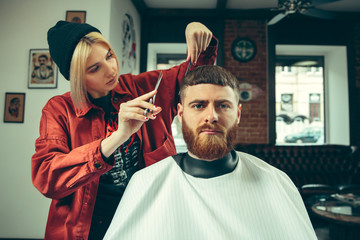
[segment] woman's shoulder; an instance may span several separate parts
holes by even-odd
[[[73,107],[74,106],[72,101],[70,92],[67,92],[61,95],[57,95],[50,98],[47,102],[44,107],[44,109],[47,108],[57,108],[60,106],[69,106]]]

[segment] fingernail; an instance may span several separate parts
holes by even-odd
[[[154,105],[153,108],[156,109],[157,109],[157,106]]]
[[[150,118],[146,117],[145,116],[145,120],[148,120]]]
[[[156,116],[154,115],[151,116],[154,118],[156,118]]]

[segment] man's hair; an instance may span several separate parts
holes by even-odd
[[[92,49],[92,45],[96,43],[100,43],[105,44],[108,48],[112,50],[113,54],[115,57],[118,65],[118,59],[110,44],[103,35],[98,32],[91,32],[81,38],[74,51],[71,62],[70,71],[70,81],[71,95],[75,106],[82,109],[87,106],[89,102],[86,85],[85,79],[86,69],[86,63]]]
[[[228,86],[234,90],[238,103],[239,101],[239,83],[236,77],[229,71],[222,67],[214,65],[207,65],[201,66],[196,68],[188,73],[180,83],[180,101],[183,103],[185,95],[185,90],[188,86],[192,86],[200,84],[212,84],[222,86]]]

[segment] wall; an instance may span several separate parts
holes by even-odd
[[[237,142],[242,143],[268,143],[268,128],[267,121],[268,123],[267,80],[267,49],[266,26],[265,21],[259,20],[232,20],[225,20],[224,45],[224,67],[230,71],[242,81],[257,86],[263,93],[255,99],[247,102],[242,102],[242,110],[239,134]],[[251,39],[256,43],[257,51],[256,55],[253,60],[246,63],[239,62],[234,59],[231,53],[231,46],[234,40],[239,37],[247,37]]]
[[[110,33],[109,40],[116,52],[119,59],[120,69],[121,74],[129,73],[138,74],[140,71],[140,41],[141,37],[140,24],[140,17],[137,11],[133,5],[130,0],[111,0],[110,21]],[[135,31],[134,38],[135,39],[136,53],[135,55],[136,59],[135,66],[129,64],[125,64],[128,59],[123,59],[123,55],[129,56],[129,50],[123,47],[123,21],[125,18],[125,14],[129,14],[132,18]]]
[[[201,21],[212,30],[214,34],[219,40],[219,47],[217,64],[225,67],[242,80],[260,88],[264,93],[258,98],[249,102],[244,102],[238,140],[239,143],[275,143],[275,107],[270,103],[275,101],[275,45],[280,44],[307,45],[318,45],[347,46],[348,75],[350,127],[350,145],[360,145],[360,107],[360,61],[359,57],[360,47],[360,21],[350,16],[332,21],[313,18],[287,18],[270,27],[266,26],[265,20],[261,20],[254,16],[250,19],[240,19],[244,17],[239,14],[238,18],[233,16],[217,17],[195,17],[172,15],[155,16],[149,12],[144,12],[142,19],[142,53],[140,65],[142,71],[146,71],[147,43],[178,42],[183,42],[182,31],[178,31],[189,21]],[[231,46],[236,37],[249,37],[255,41],[258,49],[258,53],[253,60],[247,63],[239,63],[232,57]],[[168,29],[171,34],[163,34],[163,29]],[[358,88],[354,86],[357,81]]]
[[[240,79],[240,81],[246,82],[254,85],[262,90],[262,95],[256,99],[251,101],[242,103],[242,112],[238,142],[241,143],[270,143],[274,142],[275,136],[273,135],[275,123],[273,118],[274,112],[273,106],[269,106],[268,101],[272,102],[274,100],[271,92],[274,91],[273,87],[272,70],[275,53],[274,48],[275,44],[335,45],[348,46],[348,58],[341,63],[344,64],[348,59],[349,84],[341,84],[341,90],[349,89],[349,99],[344,99],[345,103],[336,102],[332,101],[331,110],[328,111],[330,119],[329,125],[342,139],[338,138],[336,134],[328,135],[328,141],[332,143],[349,144],[349,136],[342,134],[337,126],[344,126],[350,133],[350,144],[359,144],[360,140],[360,128],[359,121],[360,111],[358,106],[360,102],[360,98],[359,45],[359,21],[344,20],[332,22],[310,18],[309,19],[293,20],[286,19],[267,30],[265,21],[259,20],[233,19],[225,19],[224,38],[224,67],[228,69]],[[248,37],[256,43],[257,49],[257,53],[254,59],[246,63],[240,63],[233,58],[231,51],[231,46],[234,40],[239,37]],[[348,122],[343,124],[336,116],[343,116],[342,114],[350,115],[350,127]],[[347,76],[346,69],[345,72],[341,72],[339,76]],[[335,109],[342,109],[340,112]],[[344,112],[347,108],[349,112]],[[336,56],[340,53],[334,53]]]
[[[86,10],[86,22],[95,26],[101,30],[104,36],[112,42],[118,41],[114,44],[114,49],[120,57],[121,45],[121,20],[123,13],[127,11],[133,14],[135,24],[138,32],[140,27],[140,19],[130,0],[113,1],[79,0],[75,1],[71,0],[54,1],[44,0],[0,0],[0,32],[2,33],[0,49],[0,68],[1,72],[0,85],[0,113],[3,118],[5,92],[26,92],[24,123],[5,123],[0,120],[0,150],[1,154],[0,183],[0,238],[43,238],[50,201],[40,194],[32,185],[31,178],[30,160],[34,150],[34,142],[38,135],[38,128],[42,108],[50,97],[69,91],[69,83],[59,73],[58,80],[58,87],[54,89],[27,89],[29,49],[48,48],[46,37],[47,30],[59,20],[65,20],[66,10]]]

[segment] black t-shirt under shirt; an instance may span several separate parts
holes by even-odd
[[[140,146],[140,141],[136,134],[134,134],[114,152],[115,165],[111,170],[103,174],[100,178],[98,190],[93,214],[90,232],[89,239],[102,239],[105,234],[127,185],[132,175],[139,169],[138,165]],[[108,136],[117,129],[118,123],[118,114],[113,106],[111,102],[111,91],[108,95],[97,99],[94,99],[89,96],[90,101],[95,105],[103,109],[105,113],[106,130],[106,136]]]

